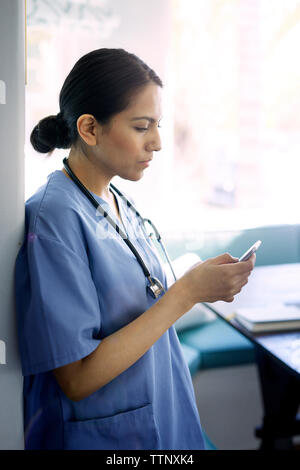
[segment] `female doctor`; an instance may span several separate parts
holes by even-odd
[[[57,148],[71,148],[63,168],[50,174],[46,182],[26,203],[26,226],[25,238],[16,261],[16,302],[18,318],[18,333],[24,381],[25,449],[204,449],[203,437],[190,374],[173,323],[199,302],[231,301],[246,283],[255,261],[255,254],[249,261],[237,263],[237,259],[226,254],[198,263],[168,289],[164,272],[153,243],[146,235],[142,219],[132,204],[110,183],[114,175],[132,181],[138,181],[161,146],[159,131],[162,83],[158,76],[136,56],[120,49],[99,49],[86,54],[75,65],[64,82],[59,98],[60,113],[41,120],[31,133],[31,143],[38,152],[48,153]]]

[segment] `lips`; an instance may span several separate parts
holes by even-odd
[[[138,162],[141,163],[139,164],[145,167],[148,167],[150,165],[150,161],[152,160],[147,160],[145,161]]]

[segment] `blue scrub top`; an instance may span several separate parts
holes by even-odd
[[[47,182],[26,202],[25,238],[16,261],[15,279],[19,345],[24,381],[25,449],[173,449],[184,450],[205,448],[190,372],[184,358],[174,326],[170,327],[138,361],[110,382],[91,395],[77,402],[68,399],[59,386],[52,372],[55,368],[80,360],[95,350],[103,339],[134,320],[156,302],[146,290],[147,280],[135,257],[122,239],[71,180],[61,170],[49,174]],[[167,290],[166,278],[155,247],[141,228],[139,220],[123,199],[115,194],[123,224],[131,240],[141,255],[153,276],[161,280]],[[101,198],[93,194],[109,214],[116,219],[108,204]]]

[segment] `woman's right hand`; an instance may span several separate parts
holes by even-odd
[[[207,259],[206,261],[198,263],[191,268],[178,280],[185,285],[185,291],[193,305],[200,302],[207,302],[212,303],[221,300],[227,302],[232,302],[236,294],[240,292],[243,286],[248,283],[248,278],[254,267],[256,256],[252,255],[248,261],[238,262],[238,258],[233,258],[230,254],[226,253],[213,258]]]

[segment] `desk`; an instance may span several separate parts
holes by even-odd
[[[300,263],[293,264],[256,267],[250,275],[248,283],[236,297],[232,303],[220,302],[205,305],[245,336],[255,345],[258,368],[264,408],[264,419],[262,427],[255,434],[262,439],[261,449],[276,449],[279,441],[285,439],[291,441],[291,435],[300,434],[300,423],[297,419],[297,413],[300,402],[300,330],[269,333],[252,333],[237,322],[232,315],[235,309],[239,307],[265,306],[271,303],[292,303],[300,304]]]

